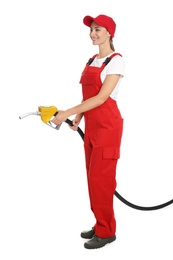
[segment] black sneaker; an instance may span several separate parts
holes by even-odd
[[[88,249],[95,249],[100,248],[106,245],[107,244],[112,242],[115,241],[116,237],[117,236],[114,236],[106,238],[101,238],[95,235],[90,239],[90,240],[84,243],[84,247]]]
[[[96,231],[92,228],[91,230],[87,231],[85,231],[81,232],[81,237],[86,239],[90,239],[94,236],[95,232]]]

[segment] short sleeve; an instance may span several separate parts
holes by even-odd
[[[119,55],[116,55],[116,57],[115,55],[107,65],[105,68],[106,68],[106,75],[114,74],[118,74],[122,76],[122,77],[124,76],[125,64],[123,57]]]

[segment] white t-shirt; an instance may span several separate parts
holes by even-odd
[[[101,73],[101,78],[102,84],[104,80],[106,76],[106,75],[113,74],[117,74],[121,75],[121,76],[116,86],[110,96],[112,99],[116,100],[118,95],[119,86],[122,78],[124,75],[124,68],[125,66],[123,57],[119,55],[115,55],[105,67]],[[90,65],[93,66],[97,67],[101,67],[106,58],[112,55],[113,54],[111,54],[106,57],[98,59],[97,56]]]

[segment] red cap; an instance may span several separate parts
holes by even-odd
[[[90,27],[92,22],[94,21],[97,24],[101,26],[106,28],[110,34],[113,39],[116,28],[116,24],[112,18],[108,16],[104,15],[100,15],[95,18],[94,18],[90,16],[85,16],[83,20],[83,22],[86,26]]]

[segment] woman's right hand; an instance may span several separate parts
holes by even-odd
[[[78,127],[79,124],[83,116],[83,113],[79,114],[78,113],[72,121],[73,125],[74,126],[70,126],[69,124],[69,126],[72,130],[77,131]]]

